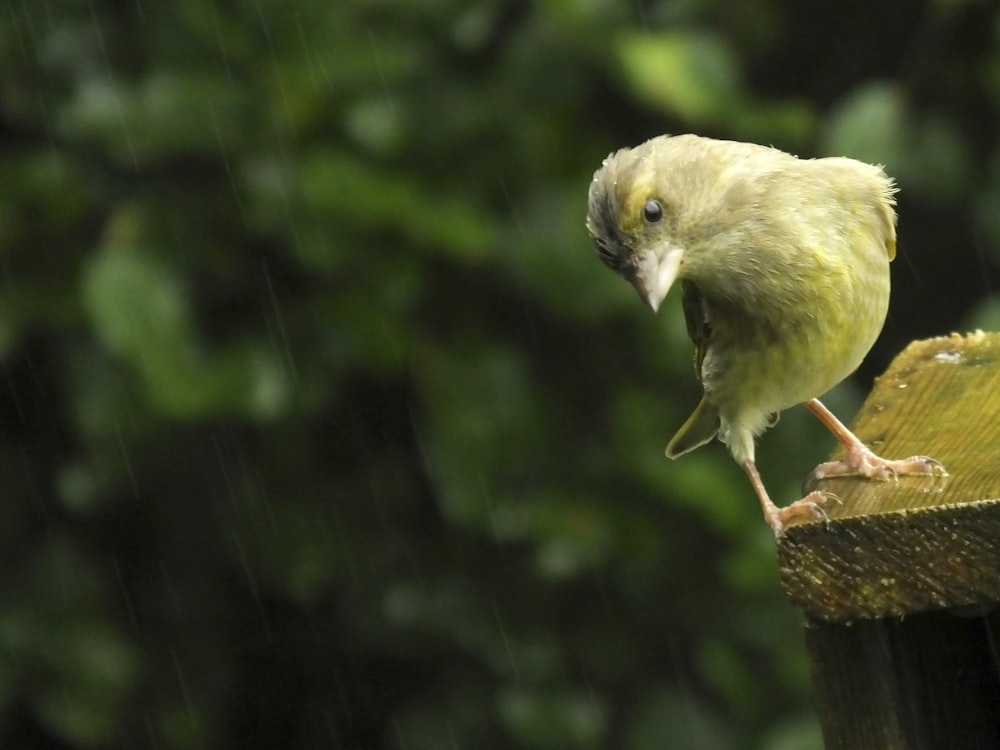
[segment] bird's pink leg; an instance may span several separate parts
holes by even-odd
[[[846,447],[847,455],[843,460],[827,462],[816,467],[810,475],[810,481],[829,477],[848,476],[861,476],[872,479],[885,480],[902,475],[931,475],[946,476],[947,472],[942,464],[935,459],[925,456],[913,456],[900,460],[890,460],[879,457],[858,438],[823,405],[819,400],[814,398],[804,403],[836,437]]]
[[[765,519],[773,530],[776,538],[780,537],[788,526],[820,520],[827,520],[827,516],[822,506],[827,500],[836,498],[830,492],[814,491],[797,501],[783,508],[777,507],[769,497],[753,461],[746,461],[742,465],[760,501]]]

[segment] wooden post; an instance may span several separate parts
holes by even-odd
[[[791,527],[777,545],[782,581],[787,597],[806,614],[806,639],[826,750],[916,750],[1000,748],[1000,400],[1000,334],[976,334],[913,342],[877,381],[854,425],[855,433],[881,456],[898,459],[921,453],[942,461],[949,477],[904,477],[885,483],[846,477],[824,480],[815,487],[835,493],[843,503],[828,505],[830,522]]]

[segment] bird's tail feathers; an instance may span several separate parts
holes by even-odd
[[[703,397],[695,410],[670,441],[665,452],[667,457],[673,459],[691,451],[711,441],[718,433],[720,422],[718,410],[716,406]]]

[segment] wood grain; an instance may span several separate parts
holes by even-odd
[[[814,487],[837,494],[842,503],[828,505],[829,522],[791,527],[777,544],[783,587],[790,600],[813,619],[830,622],[903,615],[930,610],[1000,602],[1000,334],[976,333],[965,336],[955,335],[912,343],[876,382],[853,427],[855,434],[885,458],[903,458],[920,453],[940,460],[949,471],[946,477],[906,477],[884,482],[855,478],[835,478],[819,481]]]

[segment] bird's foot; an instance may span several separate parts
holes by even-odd
[[[883,481],[908,475],[927,476],[947,476],[947,471],[941,462],[926,456],[913,456],[900,460],[892,460],[881,458],[859,441],[848,448],[846,457],[842,460],[827,462],[816,467],[807,479],[807,485],[817,480],[832,477],[856,476]]]
[[[772,505],[765,510],[765,518],[773,530],[776,538],[780,538],[789,526],[818,521],[828,522],[829,518],[823,507],[826,502],[831,501],[840,502],[835,494],[824,491],[813,491],[794,503],[781,508]]]

